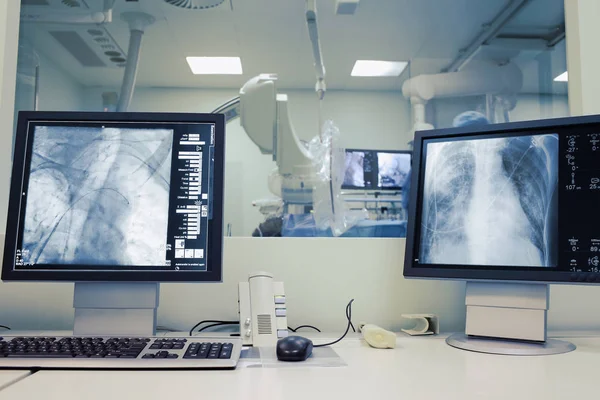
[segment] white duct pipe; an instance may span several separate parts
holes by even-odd
[[[434,98],[471,96],[473,95],[515,93],[520,91],[523,81],[523,76],[519,67],[511,63],[503,66],[479,67],[457,72],[435,74],[431,75],[419,75],[404,82],[402,90],[404,96],[411,99],[416,98],[426,102]]]
[[[131,32],[127,60],[117,110],[119,112],[125,112],[128,110],[134,91],[139,64],[139,59],[141,51],[142,40],[145,28],[154,22],[154,17],[148,14],[137,12],[131,12],[121,14],[122,19],[129,23]]]

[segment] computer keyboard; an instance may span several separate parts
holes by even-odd
[[[242,342],[240,338],[226,338],[186,337],[55,337],[6,336],[0,338],[0,368],[81,369],[232,369],[236,367],[241,352]]]

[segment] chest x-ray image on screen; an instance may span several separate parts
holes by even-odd
[[[173,131],[168,129],[138,129],[62,126],[37,126],[34,133],[30,175],[27,190],[23,236],[23,262],[27,264],[48,264],[129,265],[151,266],[165,264],[165,248],[167,236]]]
[[[392,153],[378,152],[378,186],[381,188],[391,187],[396,188],[402,187],[411,168],[411,160],[409,154],[397,153]]]
[[[430,140],[425,141],[425,175],[422,198],[421,227],[419,258],[422,264],[556,267],[558,262],[558,205],[557,201],[558,181],[558,135],[552,134],[495,138],[484,138],[448,141]]]

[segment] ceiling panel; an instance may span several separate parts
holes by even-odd
[[[305,19],[305,2],[301,0],[233,0],[210,10],[186,10],[167,4],[162,0],[147,0],[136,2],[116,1],[114,21],[106,26],[121,48],[127,50],[129,37],[128,25],[119,18],[122,11],[141,11],[155,15],[156,23],[146,29],[137,82],[139,86],[238,88],[251,77],[264,72],[279,74],[281,88],[313,88],[315,81],[311,49]],[[466,47],[481,30],[481,25],[492,20],[508,0],[362,0],[354,16],[337,16],[334,10],[335,0],[318,0],[319,29],[327,73],[327,84],[330,89],[400,90],[402,82],[409,76],[438,72],[454,58],[462,48]],[[120,86],[123,69],[84,67],[48,34],[49,26],[23,24],[26,36],[40,52],[52,59],[70,75],[85,86]],[[193,76],[184,58],[191,56],[241,56],[244,72],[243,76]],[[356,59],[406,60],[411,62],[409,71],[396,78],[358,78],[349,76]],[[531,5],[527,6],[511,26],[548,26],[563,17],[562,0],[531,0]],[[493,60],[516,56],[486,49],[476,57]]]

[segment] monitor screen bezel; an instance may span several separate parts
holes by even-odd
[[[14,146],[12,172],[2,270],[2,281],[46,281],[99,282],[105,281],[142,282],[221,282],[223,277],[222,267],[223,261],[223,211],[224,177],[225,127],[224,114],[173,113],[65,112],[43,112],[21,111],[19,114]],[[212,219],[209,223],[208,232],[209,237],[206,261],[209,268],[205,271],[177,270],[167,271],[147,271],[87,270],[83,271],[71,270],[43,271],[14,269],[14,251],[17,241],[17,225],[20,217],[19,209],[22,197],[20,187],[23,177],[27,146],[28,127],[31,122],[38,123],[42,122],[89,123],[108,122],[112,123],[125,122],[178,124],[210,123],[215,125],[215,137],[212,196],[213,204],[221,205],[212,208]]]
[[[361,187],[352,185],[346,185],[342,184],[342,189],[349,190],[356,190],[374,192],[387,192],[398,191],[402,190],[403,186],[383,187],[376,186],[372,188]],[[411,165],[413,161],[412,151],[408,150],[395,150],[373,149],[368,149],[348,148],[344,150],[344,155],[349,152],[366,152],[381,153],[404,154],[409,154]]]
[[[415,132],[411,182],[411,190],[409,203],[404,268],[404,276],[408,278],[422,278],[487,281],[508,281],[558,283],[586,283],[595,282],[595,275],[591,273],[576,273],[569,271],[559,271],[542,267],[521,269],[514,267],[507,269],[465,269],[450,265],[446,265],[438,268],[429,266],[425,267],[414,265],[417,250],[419,230],[417,226],[420,216],[420,207],[416,206],[421,203],[423,194],[424,171],[423,164],[423,142],[428,139],[451,139],[473,136],[481,137],[499,134],[517,134],[522,136],[547,133],[559,133],[560,130],[571,127],[582,128],[589,125],[597,125],[600,130],[600,115],[574,117],[495,124],[484,126],[470,126],[455,128],[449,128]]]

